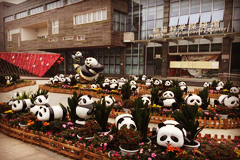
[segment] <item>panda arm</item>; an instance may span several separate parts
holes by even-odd
[[[104,69],[103,65],[102,65],[98,63],[96,66],[91,66],[91,69],[89,70],[92,70],[91,72],[93,73],[92,71],[94,71],[96,73],[98,73],[104,70]]]

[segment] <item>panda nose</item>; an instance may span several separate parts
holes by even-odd
[[[170,143],[170,141],[167,141],[167,143]]]

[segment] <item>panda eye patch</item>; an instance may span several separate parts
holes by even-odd
[[[199,102],[201,101],[197,100],[198,103],[201,103]]]
[[[83,99],[83,103],[86,103],[87,102],[86,99]]]
[[[193,100],[189,101],[192,103],[195,101]]]
[[[42,113],[40,112],[39,111],[39,116],[42,117]]]
[[[232,101],[231,104],[234,104],[235,102],[236,101]]]
[[[41,103],[42,101],[39,97],[38,101]]]
[[[166,140],[167,139],[167,135],[163,135],[160,139],[162,141]]]
[[[44,112],[46,112],[46,108],[44,108]]]
[[[15,103],[14,105],[15,109],[17,107]]]
[[[171,136],[171,138],[174,142],[178,142],[179,141],[177,137],[173,136]]]

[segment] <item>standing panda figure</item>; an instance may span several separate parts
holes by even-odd
[[[130,82],[131,91],[135,93],[136,92],[138,87],[135,81],[133,80],[131,81]]]
[[[177,122],[172,120],[168,120],[166,121],[158,124],[157,139],[157,144],[160,146],[166,147],[171,146],[175,148],[180,147],[180,148],[183,147],[185,139],[186,139],[187,133],[185,129],[184,129],[182,125],[181,125]]]
[[[147,88],[151,87],[152,83],[151,79],[147,79],[145,83],[145,84]]]
[[[102,102],[104,98],[105,100],[105,105],[106,107],[110,106],[116,102],[115,98],[110,95],[108,95],[106,96],[105,97],[103,96],[101,100]]]
[[[142,76],[141,80],[144,81],[148,78],[147,77],[146,75],[142,75]]]
[[[116,79],[112,79],[110,83],[110,89],[113,90],[117,90],[118,88],[118,83]]]
[[[151,105],[151,97],[148,95],[144,95],[142,96],[141,97],[142,101],[143,99],[143,104],[146,104],[147,102],[148,106]]]
[[[120,91],[122,87],[125,83],[126,85],[126,80],[123,76],[122,79],[121,77],[118,83],[118,88]]]
[[[118,130],[119,130],[123,127],[125,126],[126,127],[129,129],[131,128],[135,130],[137,130],[137,127],[134,121],[133,120],[133,116],[130,114],[120,114],[122,115],[118,115],[115,120],[115,124]]]
[[[76,120],[76,124],[84,125],[85,123],[85,119],[88,119],[93,117],[94,111],[94,101],[91,95],[84,95],[80,97],[78,102],[78,106],[76,108],[76,112],[77,116],[81,119],[80,120]]]
[[[224,84],[225,86],[224,82],[220,81],[221,82],[218,82],[216,89],[218,91],[225,89],[224,88]]]
[[[172,87],[172,81],[168,80],[166,80],[164,84],[165,88],[169,88]]]
[[[105,78],[103,83],[102,84],[102,89],[105,89],[110,90],[110,82],[109,78]]]
[[[36,114],[39,109],[49,103],[48,95],[40,95],[36,97],[33,105],[31,106],[30,111],[31,112],[34,114]]]
[[[208,82],[204,82],[203,87],[206,88],[210,87],[210,83]]]
[[[40,109],[36,112],[37,118],[40,121],[46,121],[50,122],[48,121],[59,120],[64,120],[66,117],[67,113],[67,109],[64,107],[59,105],[55,106],[52,106],[48,105],[44,107],[40,107]]]
[[[165,91],[162,95],[162,96],[159,101],[159,105],[164,107],[171,108],[174,110],[177,109],[178,105],[177,101],[176,103],[176,98],[174,97],[174,93],[171,91]]]
[[[13,111],[16,112],[27,112],[30,108],[32,105],[32,103],[30,99],[25,99],[21,100],[16,100],[12,102],[12,106],[11,106]]]
[[[214,103],[215,105],[219,105],[220,104],[226,106],[230,108],[234,108],[239,106],[239,98],[236,96],[222,95],[217,99],[219,100],[215,100]]]
[[[180,83],[179,81],[179,85],[180,89],[186,93],[187,93],[187,87],[186,82],[181,81]]]
[[[187,105],[192,106],[197,105],[199,108],[201,106],[203,102],[202,101],[201,97],[195,94],[189,94],[184,98],[186,99],[184,99],[186,104],[189,104]]]
[[[73,64],[75,69],[77,73],[79,73],[81,78],[87,81],[93,81],[97,79],[99,75],[99,73],[103,71],[104,69],[103,65],[100,64],[96,59],[92,57],[88,57],[87,59],[86,57],[85,64],[82,66],[81,66],[77,64]]]
[[[156,79],[153,84],[155,87],[158,86],[162,85],[162,80],[160,80]]]

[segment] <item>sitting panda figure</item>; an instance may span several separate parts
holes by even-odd
[[[101,73],[104,69],[103,65],[100,64],[96,59],[92,57],[89,57],[85,59],[85,64],[82,66],[81,66],[77,64],[73,64],[75,69],[76,69],[76,72],[79,73],[81,78],[87,81],[94,81],[98,78],[100,71]]]
[[[78,106],[76,108],[76,114],[80,119],[81,120],[76,120],[76,124],[84,125],[85,123],[85,119],[88,119],[93,117],[94,111],[94,101],[91,95],[84,95],[80,97],[78,101]]]
[[[239,88],[235,87],[231,87],[230,89],[230,93],[238,95],[236,94],[239,94]]]
[[[7,85],[11,84],[12,80],[12,77],[10,76],[5,76],[6,81],[7,79],[6,83]]]
[[[214,100],[214,105],[220,105],[218,104],[226,106],[230,108],[238,107],[239,105],[239,98],[236,96],[225,95],[221,95],[218,99],[219,100]]]
[[[168,80],[166,80],[164,84],[165,87],[168,88],[172,87],[172,81]]]
[[[164,107],[171,108],[174,110],[177,109],[178,105],[177,101],[176,103],[176,98],[174,97],[174,93],[171,91],[165,91],[162,95],[159,101],[159,105]]]
[[[153,84],[155,87],[158,86],[162,85],[162,80],[160,80],[156,79]]]
[[[144,81],[148,78],[147,77],[146,75],[142,75],[142,76],[141,80]]]
[[[20,97],[22,96],[22,93],[18,92],[15,92],[14,95],[13,95],[8,103],[8,105],[12,105],[12,103]]]
[[[185,98],[184,100],[186,104],[190,105],[188,106],[193,106],[197,104],[198,107],[199,105],[199,108],[202,104],[203,103],[201,97],[195,94],[188,94]]]
[[[16,112],[27,112],[30,108],[32,105],[32,103],[30,99],[25,99],[21,100],[16,100],[12,102],[12,106],[11,106],[13,111]]]
[[[138,87],[135,81],[133,80],[131,81],[130,82],[131,89],[129,89],[135,93],[136,92]]]
[[[186,130],[184,129],[182,125],[181,125],[177,122],[173,120],[166,120],[165,122],[161,123],[158,124],[157,137],[157,144],[160,146],[166,147],[171,146],[175,148],[178,147],[180,148],[183,147],[187,134]]]
[[[33,112],[31,113],[36,114],[37,112],[40,108],[40,107],[47,106],[44,104],[48,104],[49,102],[49,100],[48,95],[40,95],[36,97],[33,103],[35,104],[31,105],[30,112]]]
[[[133,80],[136,81],[138,81],[139,77],[135,76],[134,76]]]
[[[100,87],[99,84],[91,84],[90,90],[91,89],[93,90],[96,89]]]
[[[146,104],[147,102],[148,106],[151,105],[151,97],[148,95],[144,95],[142,96],[141,97],[142,101],[143,99],[143,104]]]
[[[101,100],[102,102],[104,98],[105,99],[105,103],[106,107],[110,106],[116,102],[115,98],[110,95],[108,95],[106,96],[105,97],[103,96]]]
[[[50,122],[48,121],[59,120],[64,120],[66,117],[67,113],[67,109],[65,107],[58,105],[54,106],[50,106],[48,103],[45,107],[43,106],[41,106],[39,110],[36,112],[37,118],[40,121],[46,121]]]
[[[110,82],[110,90],[117,90],[118,88],[118,83],[116,79],[112,79]]]
[[[224,84],[225,86],[224,82],[220,81],[221,82],[218,82],[216,89],[218,91],[225,89],[224,88]]]
[[[76,55],[72,55],[73,60],[76,61],[80,61],[81,58],[83,58],[83,56],[81,52],[79,51],[78,51],[74,54]]]
[[[110,90],[110,82],[109,78],[105,78],[103,83],[102,84],[102,89],[105,89]]]
[[[204,82],[203,87],[205,88],[210,87],[210,83],[208,82]]]
[[[180,89],[186,93],[187,93],[187,87],[186,82],[181,81],[180,83],[179,81],[179,85]]]
[[[151,79],[147,79],[145,83],[145,84],[147,88],[150,87],[151,87],[152,83]]]
[[[119,130],[123,127],[125,126],[126,127],[129,129],[131,128],[135,130],[137,130],[137,127],[134,121],[133,120],[133,116],[130,114],[120,114],[122,115],[118,115],[115,120],[115,124],[118,130]]]
[[[121,77],[118,83],[118,88],[120,91],[122,87],[125,83],[126,85],[126,80],[123,76],[122,79]]]

